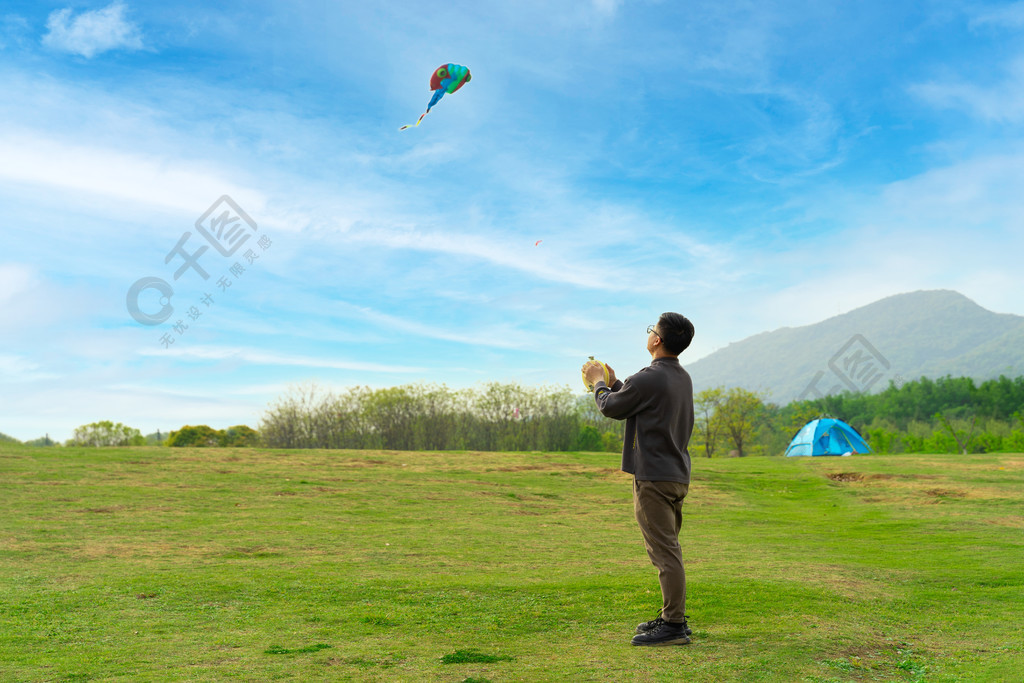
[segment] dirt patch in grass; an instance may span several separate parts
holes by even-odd
[[[910,474],[896,474],[878,473],[872,474],[852,472],[838,472],[834,473],[826,473],[824,476],[833,481],[842,482],[873,482],[895,480],[903,480],[907,481],[936,479],[936,475]]]
[[[485,468],[482,472],[489,473],[545,472],[562,477],[568,475],[582,476],[588,478],[604,478],[626,476],[619,468],[597,467],[570,463],[553,462],[544,464],[527,464]]]
[[[885,668],[888,662],[889,646],[884,640],[868,636],[863,643],[855,646],[848,645],[832,651],[827,654],[828,659],[822,660],[821,664],[831,669],[841,671],[854,680],[875,680],[875,676],[879,671],[879,667]]]
[[[684,501],[684,509],[691,506],[702,507],[736,507],[744,505],[742,500],[737,496],[727,492],[707,486],[699,482],[695,488],[691,483],[691,488]]]
[[[839,595],[851,600],[859,601],[869,598],[880,598],[889,594],[892,590],[889,582],[892,578],[893,572],[885,579],[876,579],[863,576],[848,568],[834,564],[800,563],[799,574],[795,574],[792,567],[783,563],[770,566],[770,571],[783,579]]]
[[[878,655],[886,651],[887,645],[883,639],[869,637],[866,642],[856,646],[846,646],[829,654],[839,657],[861,659],[868,659]]]
[[[1003,526],[1013,528],[1020,528],[1024,529],[1024,517],[1019,516],[1017,517],[1010,516],[1006,517],[991,518],[987,520],[987,523],[999,526]]]
[[[467,480],[463,483],[467,485],[465,490],[465,494],[472,495],[474,492],[468,488],[470,485],[475,486],[486,486],[507,488],[512,485],[506,483],[480,480]]]
[[[861,482],[891,480],[902,477],[905,478],[915,478],[916,475],[871,474],[852,472],[838,472],[834,473],[826,473],[825,476],[830,480],[843,483],[854,482]]]
[[[495,468],[488,468],[483,471],[488,472],[515,472],[526,471],[549,470],[554,470],[559,469],[558,467],[549,465],[522,465],[518,466]]]
[[[133,546],[125,544],[117,544],[97,542],[89,542],[81,545],[73,551],[75,555],[89,559],[122,558],[127,558],[135,556],[138,550]]]
[[[845,482],[863,481],[865,478],[864,474],[850,472],[841,472],[837,473],[828,473],[824,476],[833,481],[846,483]]]
[[[1012,460],[1002,460],[1000,464],[1005,467],[1009,467],[1024,468],[1024,460],[1010,459]]]
[[[926,502],[939,502],[952,499],[963,500],[992,500],[1003,499],[1007,498],[1007,492],[997,487],[989,486],[976,486],[961,488],[954,488],[922,482],[901,482],[888,488],[890,492],[919,500],[923,497]]]
[[[616,478],[621,477],[630,477],[632,476],[618,468],[601,468],[597,470],[598,474],[608,477]]]
[[[351,460],[342,460],[335,464],[343,466],[357,468],[362,468],[375,467],[392,464],[384,460],[368,459],[355,459]]]
[[[0,538],[0,550],[12,552],[33,553],[40,552],[49,547],[45,544],[35,541],[28,541],[19,539],[14,536],[9,538]]]
[[[1007,491],[996,486],[977,486],[963,487],[941,486],[948,481],[938,475],[916,474],[872,474],[853,472],[834,472],[823,474],[828,480],[845,485],[866,495],[862,500],[867,503],[932,504],[950,500],[991,500],[1007,498]]]
[[[964,498],[968,495],[965,491],[953,489],[934,488],[923,491],[927,496],[946,498]]]

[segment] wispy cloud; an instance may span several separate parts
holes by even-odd
[[[0,313],[5,303],[14,299],[30,288],[35,280],[34,269],[26,264],[14,263],[0,263]]]
[[[116,49],[137,50],[143,47],[141,33],[138,27],[126,18],[126,6],[122,3],[116,2],[104,8],[74,15],[71,8],[56,10],[49,15],[47,22],[48,31],[43,37],[43,44],[53,49],[68,52],[90,58],[98,54]]]
[[[198,160],[192,163],[186,158],[169,159],[130,153],[107,147],[72,143],[27,130],[13,131],[9,130],[0,136],[0,177],[14,182],[34,184],[105,197],[120,203],[129,202],[191,213],[201,212],[204,206],[219,194],[229,194],[256,210],[265,203],[262,197],[217,173],[209,163]]]
[[[351,310],[366,319],[393,333],[405,333],[419,337],[458,343],[472,346],[505,349],[514,349],[535,348],[538,343],[536,336],[518,330],[515,325],[489,326],[483,329],[467,330],[454,330],[435,325],[426,324],[404,317],[396,316],[357,306],[348,306]]]
[[[66,325],[80,324],[86,316],[90,304],[89,295],[81,286],[64,286],[47,277],[34,265],[16,262],[0,263],[0,338],[6,346],[20,340],[37,340],[24,349],[39,353],[38,340]],[[45,237],[41,237],[40,242],[53,244]]]
[[[987,27],[996,27],[1015,28],[1024,27],[1024,2],[1014,2],[1000,6],[987,6],[974,8],[970,15],[969,24],[970,28]]]
[[[612,16],[618,11],[619,7],[623,4],[623,0],[592,0],[593,7],[599,15]]]
[[[777,88],[748,94],[751,101],[767,100],[767,104],[751,107],[751,117],[759,132],[741,146],[744,153],[737,163],[738,167],[760,181],[777,183],[819,174],[835,167],[843,162],[845,147],[842,135],[842,122],[824,99],[809,93],[801,93],[785,88]]]
[[[139,355],[202,361],[221,361],[226,360],[239,361],[255,365],[282,366],[297,366],[313,368],[391,373],[420,373],[424,371],[423,367],[383,364],[320,358],[310,356],[269,352],[255,349],[195,345],[163,349],[143,349],[138,351]]]
[[[955,289],[993,311],[1015,310],[1024,281],[1016,264],[1024,246],[1024,203],[1024,152],[1016,145],[1002,154],[976,157],[927,170],[915,176],[884,185],[869,193],[829,194],[813,200],[824,211],[843,213],[848,227],[837,234],[808,238],[788,252],[792,284],[778,283],[756,315],[764,317],[758,326],[803,325],[861,306],[893,294],[921,289]]]
[[[43,379],[50,379],[58,377],[55,373],[42,372],[38,364],[23,356],[11,354],[0,354],[0,379],[7,383],[36,381]]]
[[[632,289],[638,286],[631,278],[620,278],[613,282],[597,276],[592,266],[573,262],[569,253],[572,247],[558,249],[557,255],[550,256],[551,240],[541,248],[528,236],[524,236],[515,241],[510,238],[490,238],[453,232],[423,231],[394,231],[375,229],[369,231],[348,233],[347,237],[353,241],[371,243],[397,249],[431,252],[458,257],[463,257],[531,275],[544,280],[569,284],[587,289],[610,290]]]
[[[1017,57],[1002,70],[1002,79],[982,85],[978,80],[931,81],[911,86],[910,91],[933,105],[942,108],[959,109],[987,122],[994,123],[1018,123],[1024,120],[1024,57]]]
[[[13,48],[20,47],[27,43],[30,30],[30,25],[25,17],[14,14],[0,15],[0,50],[4,50],[8,48]]]

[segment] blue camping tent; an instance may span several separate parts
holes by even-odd
[[[799,456],[843,455],[855,453],[870,453],[871,449],[860,435],[851,427],[839,419],[827,417],[819,417],[809,422],[794,436],[785,453],[786,457]]]

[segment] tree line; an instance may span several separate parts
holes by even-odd
[[[890,382],[886,389],[876,394],[843,393],[787,406],[805,414],[816,411],[840,417],[860,431],[874,450],[884,453],[917,452],[949,453],[1024,452],[1024,375],[1013,378],[1003,376],[977,383],[971,378],[946,376],[935,380],[924,378],[901,384]]]
[[[145,436],[137,429],[110,421],[100,421],[76,427],[72,437],[62,444],[69,447],[96,447],[155,446],[183,447],[190,446],[204,447],[215,446],[226,447],[259,445],[259,435],[257,431],[245,425],[239,425],[220,430],[214,429],[206,425],[192,426],[187,425],[166,435],[159,431]],[[27,441],[23,445],[39,447],[57,447],[63,445],[47,436]],[[0,432],[0,443],[4,442],[22,444],[22,442]]]
[[[552,451],[591,450],[619,450],[624,426],[605,419],[567,387],[536,387],[492,382],[476,388],[456,390],[437,384],[413,384],[388,388],[353,387],[337,393],[311,385],[295,387],[268,408],[259,427],[262,445],[281,448],[337,448],[411,450]]]
[[[268,409],[259,428],[262,445],[281,448],[335,448],[413,450],[547,451],[621,451],[625,422],[608,419],[599,413],[592,394],[579,395],[567,387],[532,387],[491,382],[479,388],[452,390],[443,385],[414,384],[384,389],[353,387],[339,393],[324,391],[313,385],[294,388]],[[716,455],[780,454],[788,441],[773,418],[773,406],[766,405],[758,394],[742,389],[715,389],[698,395],[695,405],[696,424],[691,452],[696,448],[709,457]]]
[[[885,390],[876,394],[844,393],[780,406],[763,401],[763,395],[741,389],[712,388],[695,394],[695,429],[691,444],[691,453],[708,457],[719,455],[782,455],[795,433],[811,419],[825,415],[840,418],[856,429],[876,453],[928,452],[934,453],[1003,452],[1024,452],[1024,377],[1010,378],[1003,376],[977,384],[973,379],[946,377],[934,380],[926,378],[900,384],[891,382]]]
[[[415,384],[386,388],[352,387],[336,393],[313,385],[295,386],[266,409],[257,431],[243,424],[220,431],[205,425],[185,426],[164,437],[160,432],[144,437],[137,430],[109,420],[79,427],[66,446],[122,446],[152,444],[183,447],[260,445],[273,448],[523,451],[621,451],[624,423],[601,416],[591,394],[581,395],[566,387],[492,383],[457,391],[437,384]],[[989,452],[1024,452],[1024,377],[995,379],[977,383],[969,378],[946,377],[934,380],[925,378],[889,387],[878,394],[845,393],[779,406],[766,401],[764,395],[741,388],[716,387],[699,392],[694,396],[695,424],[689,450],[694,457],[782,455],[793,436],[808,421],[823,414],[839,418],[856,428],[877,453],[923,452],[946,453]],[[46,437],[29,443],[33,445],[60,445]],[[17,441],[0,434],[0,440]]]

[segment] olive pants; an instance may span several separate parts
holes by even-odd
[[[665,621],[677,623],[684,621],[686,588],[684,567],[678,538],[681,527],[681,507],[688,490],[688,484],[663,481],[643,481],[634,479],[634,508],[637,521],[641,530],[648,555],[652,563],[658,570],[663,600],[662,617]]]

